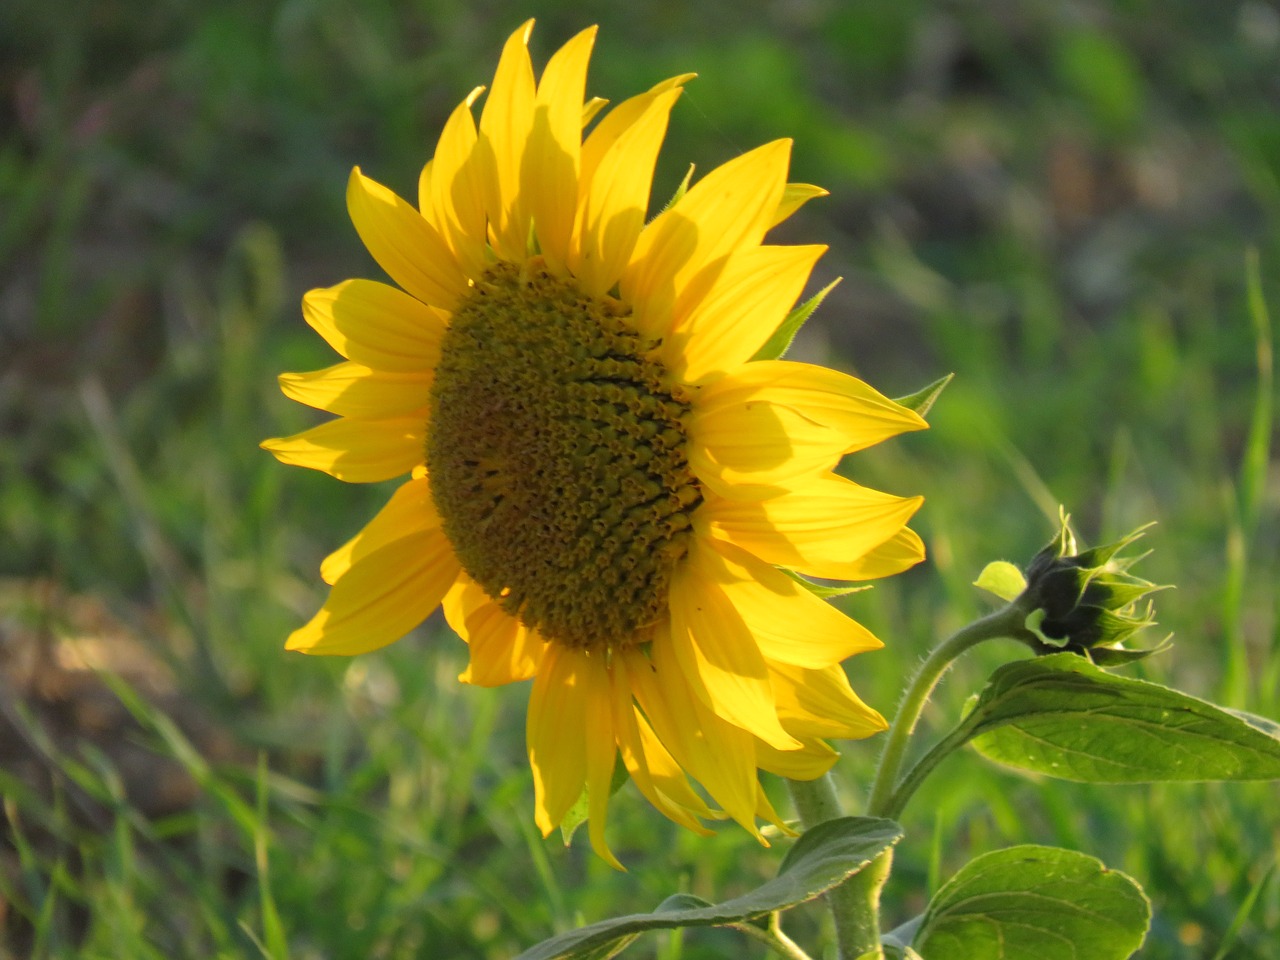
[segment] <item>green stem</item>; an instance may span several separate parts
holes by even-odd
[[[956,731],[936,744],[918,761],[914,764],[902,778],[885,803],[881,816],[896,820],[900,815],[908,799],[928,775],[948,753],[964,744],[971,732],[962,725]]]
[[[839,960],[856,960],[867,955],[880,958],[879,896],[893,859],[891,851],[887,851],[842,884],[827,891],[825,897],[834,920]],[[808,830],[821,823],[844,815],[839,803],[831,775],[812,781],[788,780],[788,785],[803,826]]]
[[[917,785],[945,753],[945,740],[911,770],[899,786],[897,780],[910,737],[930,694],[953,661],[969,648],[988,639],[1009,638],[1035,646],[1038,640],[1025,628],[1026,611],[1014,603],[961,629],[929,654],[908,686],[890,731],[871,789],[867,814],[871,816],[896,816]],[[886,850],[860,871],[825,894],[835,925],[840,960],[883,957],[879,920],[880,894],[892,866],[892,850]],[[787,781],[801,822],[806,829],[843,815],[830,774],[813,781]]]
[[[1014,603],[966,626],[935,648],[924,661],[908,686],[890,730],[871,789],[867,810],[870,816],[893,816],[900,812],[909,792],[896,790],[898,774],[904,759],[909,740],[932,691],[955,659],[968,649],[986,640],[1003,637],[1034,643],[1035,639],[1025,627],[1026,611]],[[920,778],[912,778],[912,790],[918,782]]]
[[[780,912],[774,912],[770,917],[767,929],[763,929],[751,923],[737,923],[728,925],[769,947],[772,951],[789,960],[813,960],[810,956],[783,932],[780,925]]]
[[[828,773],[818,779],[805,781],[795,780],[787,780],[788,786],[800,820],[803,826],[808,829],[826,821],[836,819],[845,815],[837,795],[832,775]]]

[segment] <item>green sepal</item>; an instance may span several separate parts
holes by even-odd
[[[1172,645],[1170,634],[1154,647],[1139,649],[1131,649],[1101,646],[1088,649],[1084,653],[1092,662],[1099,666],[1122,666],[1145,659],[1150,656],[1167,651]]]
[[[684,176],[671,197],[663,207],[660,213],[664,212],[672,207],[684,197],[688,190],[693,175],[695,171],[695,165],[691,163],[688,167]]]
[[[1026,587],[1026,581],[1018,567],[1007,561],[992,561],[986,565],[973,585],[1007,602],[1011,602],[1023,593]]]
[[[821,823],[801,836],[784,857],[777,876],[754,890],[714,906],[684,893],[668,899],[653,913],[634,914],[594,923],[549,939],[520,954],[517,960],[559,960],[563,958],[608,957],[602,949],[625,946],[623,939],[651,930],[740,924],[813,899],[857,873],[903,837],[900,825],[882,818],[846,817]]]
[[[872,585],[866,584],[833,586],[816,583],[787,568],[779,568],[788,576],[816,596],[824,600],[837,598],[873,589]]]
[[[1055,633],[1048,633],[1043,629],[1047,619],[1044,609],[1036,609],[1026,619],[1025,626],[1048,646],[1055,648],[1069,648],[1080,653],[1098,646],[1114,646],[1122,643],[1137,632],[1156,623],[1150,605],[1141,616],[1116,613],[1104,607],[1084,604],[1073,607],[1069,615],[1055,622]]]
[[[1172,588],[1168,585],[1159,585],[1122,573],[1114,573],[1104,572],[1091,578],[1085,588],[1084,598],[1089,601],[1091,592],[1098,595],[1100,603],[1111,609],[1121,609],[1151,594]]]
[[[1022,845],[981,855],[962,868],[935,893],[912,944],[925,960],[1081,960],[1126,960],[1143,944],[1150,921],[1151,904],[1137,883],[1123,873],[1106,868],[1099,860],[1075,851],[1036,845]]]
[[[1154,521],[1137,528],[1115,542],[1091,548],[1078,554],[1079,566],[1093,568],[1100,567],[1112,561],[1118,553],[1130,544],[1144,536],[1147,530],[1154,526]],[[1115,568],[1122,570],[1144,558],[1148,554],[1140,554],[1117,562]]]
[[[896,398],[894,402],[910,409],[921,417],[925,418],[940,395],[954,378],[954,373],[950,373],[919,390],[903,397]]]
[[[787,352],[797,333],[829,293],[841,281],[837,279],[822,289],[807,301],[790,312],[766,342],[751,359],[754,361],[779,359]]]

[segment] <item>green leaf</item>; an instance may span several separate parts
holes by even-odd
[[[902,837],[901,829],[895,822],[878,818],[847,817],[829,821],[807,831],[786,854],[777,876],[754,891],[713,906],[685,894],[669,898],[653,913],[633,914],[595,923],[547,940],[520,954],[517,960],[549,960],[609,956],[595,951],[648,930],[721,925],[742,922],[813,899],[859,871]]]
[[[895,402],[912,410],[922,417],[926,417],[928,413],[942,392],[954,377],[954,374],[948,374],[918,391],[903,397],[896,398]]]
[[[619,954],[638,939],[641,934],[635,933],[617,939],[573,954],[574,960],[609,960]]]
[[[566,813],[560,824],[560,830],[564,845],[568,848],[578,827],[587,821],[589,813],[589,791],[585,784],[579,797]],[[630,778],[628,772],[623,764],[616,764],[613,773],[610,786],[610,796],[616,793]]]
[[[1050,847],[1024,845],[982,855],[965,866],[940,889],[931,902],[913,945],[925,960],[1124,960],[1142,945],[1150,920],[1150,904],[1140,887],[1125,874],[1107,869],[1099,860],[1077,852]]]
[[[1249,725],[1258,729],[1280,740],[1280,722],[1244,711],[1228,708],[1224,708],[1226,712],[1240,719]]]
[[[1026,581],[1018,567],[1007,561],[994,561],[987,564],[973,585],[1009,602],[1020,596],[1026,587]]]
[[[799,330],[839,281],[836,280],[822,289],[802,305],[792,310],[766,342],[751,359],[753,360],[772,360],[781,358],[789,348]]]
[[[970,713],[947,742],[953,745],[969,738],[981,754],[1003,764],[1067,780],[1108,783],[1133,783],[1167,781],[1257,780],[1280,779],[1280,739],[1272,723],[1256,717],[1252,722],[1213,704],[1158,684],[1114,675],[1073,654],[1063,653],[1004,665],[995,672]]]
[[[708,901],[695,895],[686,893],[677,893],[668,897],[655,909],[655,913],[671,912],[682,910],[709,908],[715,906]]]
[[[915,917],[891,931],[882,934],[881,943],[886,960],[920,960],[920,955],[911,945],[925,918],[923,914]]]

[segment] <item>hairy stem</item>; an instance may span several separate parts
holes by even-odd
[[[886,851],[873,862],[824,895],[833,917],[840,960],[855,960],[868,954],[879,957],[879,893],[888,874],[892,858],[892,851]],[[831,776],[828,774],[814,781],[788,781],[791,794],[803,826],[807,829],[843,815]]]
[[[953,662],[968,649],[988,639],[1007,638],[1034,643],[1036,638],[1025,628],[1026,611],[1014,603],[964,627],[933,650],[924,661],[908,686],[891,727],[872,786],[868,806],[868,814],[872,816],[893,816],[900,812],[908,794],[894,791],[910,738],[932,691]]]

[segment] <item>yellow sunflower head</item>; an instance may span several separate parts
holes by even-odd
[[[349,212],[362,241],[398,287],[357,279],[306,294],[303,315],[346,361],[318,372],[280,376],[284,394],[338,417],[302,434],[263,443],[278,459],[358,483],[409,476],[363,530],[321,564],[330,597],[312,620],[289,636],[288,648],[316,654],[357,654],[392,643],[440,607],[470,648],[464,682],[490,686],[533,678],[527,728],[537,824],[549,834],[586,790],[591,844],[611,864],[603,827],[616,761],[660,812],[693,830],[726,813],[759,838],[758,818],[779,823],[758,781],[759,769],[802,780],[821,776],[838,756],[823,738],[860,738],[884,728],[883,718],[854,695],[840,661],[882,644],[786,571],[850,581],[903,571],[924,556],[919,538],[905,526],[921,500],[877,493],[833,473],[842,456],[925,423],[852,376],[781,359],[749,362],[787,316],[824,247],[766,245],[765,233],[821,189],[786,183],[790,141],[768,143],[709,172],[648,223],[652,174],[671,110],[688,75],[667,80],[596,118],[604,102],[583,99],[594,28],[578,34],[554,54],[536,82],[527,49],[531,21],[508,39],[477,125],[472,110],[479,88],[454,111],[420,177],[417,209],[355,169],[348,185]],[[688,782],[699,781],[716,810]]]

